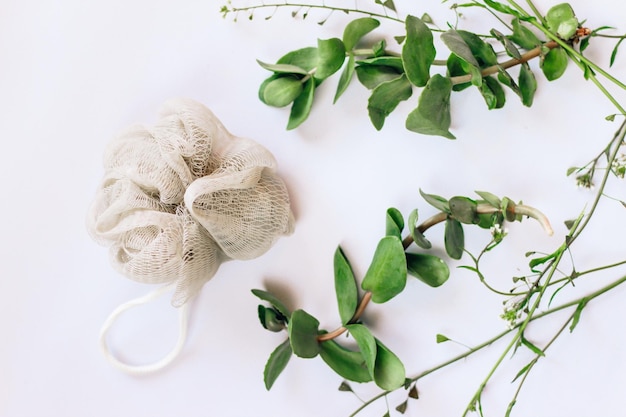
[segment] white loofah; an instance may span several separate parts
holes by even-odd
[[[269,151],[253,141],[231,135],[209,109],[194,101],[179,99],[168,101],[163,107],[159,120],[153,128],[134,127],[112,141],[106,151],[104,160],[105,174],[88,217],[88,230],[95,240],[110,247],[112,264],[125,276],[139,282],[175,284],[176,288],[172,301],[173,306],[182,306],[215,274],[221,262],[232,259],[251,259],[265,253],[279,237],[292,232],[294,223],[286,187],[275,171],[276,161]]]

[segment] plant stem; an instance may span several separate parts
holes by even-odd
[[[479,351],[489,346],[523,325],[522,322],[512,328],[501,332],[491,338],[468,351],[450,359],[415,376],[409,379],[411,384],[426,376],[454,363],[466,358]],[[569,302],[535,315],[529,320],[530,322],[538,320],[570,307],[577,306],[584,300],[590,301],[626,282],[626,275],[617,280],[585,296]],[[365,402],[348,417],[354,417],[361,411],[379,399],[387,395],[393,391],[383,391]]]
[[[386,19],[404,24],[404,20],[384,14],[366,11],[354,8],[335,7],[333,6],[299,3],[268,3],[264,4],[241,7],[233,7],[227,11],[228,13],[251,12],[258,9],[269,8],[291,7],[302,8],[327,10],[332,12],[353,13],[357,13],[379,18]]]
[[[520,58],[514,58],[505,62],[485,68],[481,72],[481,76],[484,77],[497,73],[501,71],[526,62],[540,56],[543,48],[553,49],[560,45],[553,41],[549,41],[542,45],[528,51],[526,53],[522,54]],[[471,82],[472,77],[470,73],[466,75],[451,77],[450,79],[453,85],[462,84]]]

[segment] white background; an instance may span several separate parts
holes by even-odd
[[[381,133],[369,125],[366,109],[367,91],[355,82],[335,106],[332,105],[336,75],[321,87],[310,119],[298,130],[286,132],[287,111],[265,107],[257,99],[257,87],[267,74],[254,60],[273,61],[289,50],[315,44],[316,39],[340,36],[348,17],[335,13],[323,27],[314,23],[326,17],[326,12],[311,12],[307,21],[292,20],[289,9],[278,10],[271,21],[262,19],[272,11],[258,11],[253,22],[241,14],[237,23],[220,18],[218,1],[2,1],[0,14],[0,415],[8,417],[83,416],[346,416],[361,404],[353,395],[337,391],[340,381],[321,361],[294,358],[268,393],[262,381],[264,361],[285,336],[263,331],[256,317],[257,300],[250,293],[250,288],[269,288],[285,298],[290,307],[304,309],[316,316],[327,330],[336,327],[339,321],[333,292],[332,254],[340,243],[360,277],[366,269],[378,239],[384,234],[385,209],[393,205],[406,214],[418,207],[423,218],[435,212],[419,196],[419,189],[442,195],[472,195],[473,190],[487,190],[540,208],[552,219],[556,236],[547,237],[533,221],[510,225],[508,239],[487,259],[488,280],[497,288],[511,288],[511,277],[527,273],[526,250],[553,252],[564,238],[564,220],[576,217],[594,195],[564,176],[568,166],[585,163],[606,146],[618,124],[603,119],[616,110],[572,65],[561,80],[548,84],[538,70],[539,88],[533,108],[524,108],[510,91],[506,109],[488,112],[476,90],[453,95],[453,141],[406,132],[403,118],[416,104],[417,94],[389,117]],[[159,106],[169,97],[191,97],[209,106],[233,134],[258,140],[278,158],[279,171],[288,184],[296,217],[296,233],[281,240],[263,258],[223,265],[193,303],[188,342],[175,364],[153,376],[133,377],[118,372],[105,361],[96,343],[101,323],[116,306],[151,289],[116,274],[108,263],[107,249],[96,245],[85,232],[85,215],[102,175],[101,158],[108,140],[132,123],[154,123]],[[587,306],[575,333],[562,335],[531,375],[515,409],[514,416],[623,416],[625,387],[625,286]],[[466,345],[475,345],[503,329],[501,297],[492,296],[470,272],[454,268],[448,284],[434,290],[411,278],[406,290],[389,304],[371,307],[365,318],[383,341],[403,359],[410,376],[463,352],[465,348],[456,343],[435,344],[435,335],[440,332]],[[420,401],[411,401],[407,416],[459,416],[505,344],[499,343],[482,353],[419,381]],[[109,339],[134,364],[156,360],[171,348],[177,333],[176,311],[165,298],[119,319]],[[578,271],[624,259],[625,212],[621,204],[606,199],[583,238],[573,248]],[[532,356],[528,350],[506,359],[483,395],[486,416],[502,416],[515,387],[508,382]],[[588,27],[607,25],[626,30],[622,3],[616,0],[571,1],[580,19],[587,19]],[[442,28],[456,16],[438,1],[395,1],[402,15],[429,12]],[[625,268],[586,277],[555,301],[577,298],[626,273]],[[459,26],[485,32],[496,23],[489,14],[467,8]],[[541,347],[566,317],[556,316],[533,327],[527,336]],[[593,41],[588,55],[605,68],[614,42]],[[478,251],[489,239],[488,231],[467,231],[468,249]],[[625,200],[624,182],[616,181],[609,187],[609,195]],[[385,24],[378,37],[400,34],[403,28],[394,24]],[[386,411],[384,400],[362,414],[380,417]],[[375,386],[353,386],[364,399],[377,392]],[[626,80],[623,54],[611,72]],[[441,228],[435,228],[428,235],[441,248]],[[403,400],[402,394],[389,396],[390,409]],[[545,13],[551,2],[536,2]]]

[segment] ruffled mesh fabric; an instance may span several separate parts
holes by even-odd
[[[162,109],[160,119],[153,128],[135,127],[113,140],[106,150],[104,160],[105,175],[88,216],[88,230],[95,240],[110,247],[111,260],[115,268],[129,278],[143,283],[176,283],[176,291],[171,303],[176,306],[184,304],[215,274],[221,262],[232,259],[252,259],[266,252],[279,237],[293,231],[293,218],[285,185],[275,172],[276,160],[265,148],[250,140],[233,136],[207,108],[197,102],[179,99],[167,102]]]

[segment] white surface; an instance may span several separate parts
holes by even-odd
[[[468,195],[479,188],[539,207],[551,218],[557,234],[550,239],[531,221],[511,226],[508,240],[488,259],[494,285],[508,289],[511,277],[525,270],[527,249],[550,252],[559,245],[565,232],[562,221],[576,216],[592,196],[564,176],[567,167],[585,162],[608,142],[617,126],[602,119],[615,110],[572,66],[562,79],[548,85],[539,74],[540,88],[532,109],[523,108],[511,93],[505,110],[487,112],[476,91],[453,96],[453,141],[415,135],[404,130],[404,118],[418,96],[401,105],[379,133],[370,126],[365,108],[368,93],[355,82],[336,106],[330,106],[337,77],[327,82],[309,119],[298,131],[286,132],[287,112],[262,106],[255,94],[266,73],[255,64],[256,58],[271,62],[287,51],[340,34],[347,17],[336,14],[325,26],[292,20],[285,9],[267,23],[260,12],[254,21],[221,19],[216,1],[17,2],[4,0],[0,17],[0,135],[4,148],[0,154],[2,262],[0,288],[0,417],[68,416],[346,416],[360,404],[351,394],[336,391],[340,380],[318,360],[293,359],[270,393],[264,390],[262,375],[265,359],[284,336],[266,333],[256,321],[257,301],[248,290],[268,287],[289,299],[290,306],[312,312],[328,330],[338,323],[333,291],[332,254],[340,243],[362,277],[383,229],[385,209],[393,205],[406,213],[419,206],[423,217],[431,213],[417,189],[446,196]],[[152,289],[118,276],[109,266],[106,250],[88,239],[84,225],[85,213],[102,174],[101,160],[106,141],[131,123],[152,123],[162,101],[175,96],[191,97],[209,106],[233,134],[256,139],[274,153],[292,195],[297,231],[257,260],[225,264],[193,304],[189,339],[179,359],[163,373],[133,378],[111,367],[98,351],[97,334],[107,315],[119,304]],[[562,336],[532,373],[513,415],[554,416],[623,415],[625,381],[623,320],[626,315],[626,288],[620,288],[587,308],[575,333]],[[489,296],[473,275],[455,268],[448,284],[433,290],[412,279],[404,293],[387,305],[371,308],[367,316],[381,339],[403,359],[410,376],[464,350],[456,344],[435,345],[435,333],[443,333],[470,346],[503,329],[500,299]],[[459,416],[502,347],[498,346],[419,382],[420,400],[411,403],[407,415]],[[176,311],[164,300],[123,316],[110,339],[133,362],[152,361],[169,351],[176,338]],[[575,250],[578,270],[624,259],[623,237],[626,230],[623,206],[607,201]],[[486,416],[501,416],[515,386],[508,383],[531,355],[522,351],[499,370],[484,396]],[[572,1],[574,9],[592,27],[610,25],[625,30],[623,4],[616,0]],[[455,18],[439,1],[422,2],[417,11],[411,1],[395,1],[400,10],[418,15],[428,11],[439,23]],[[581,282],[562,299],[577,297],[626,272],[622,269]],[[606,67],[612,43],[597,41],[588,53]],[[466,9],[466,27],[478,27],[490,17],[477,10]],[[468,232],[468,247],[478,250],[489,235]],[[624,182],[614,182],[611,195],[625,199]],[[535,342],[547,341],[551,330],[534,328]],[[362,415],[382,416],[386,407],[382,401]],[[366,398],[377,389],[362,385],[356,390]],[[386,25],[383,34],[395,35],[403,28]],[[624,75],[623,57],[612,72]],[[440,230],[432,231],[433,242],[440,245]],[[392,395],[388,401],[392,408],[402,399]],[[557,317],[548,326],[554,331],[561,323]],[[543,0],[536,2],[546,11],[551,2]]]

